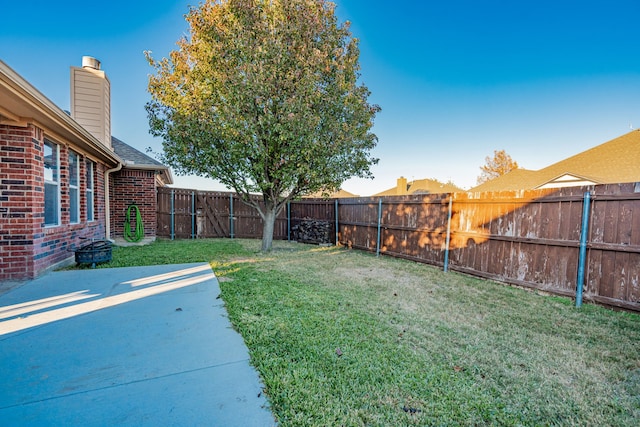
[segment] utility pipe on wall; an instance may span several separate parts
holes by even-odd
[[[109,176],[110,174],[121,170],[123,165],[124,164],[120,163],[114,168],[106,170],[104,174],[105,196],[105,236],[106,240],[113,242],[113,239],[111,239],[110,214],[110,191]]]

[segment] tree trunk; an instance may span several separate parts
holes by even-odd
[[[275,206],[269,206],[264,210],[263,223],[263,227],[262,246],[261,250],[264,252],[270,251],[272,247],[273,236],[276,217],[277,211]]]

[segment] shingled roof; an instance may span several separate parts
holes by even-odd
[[[158,161],[130,146],[117,138],[112,136],[112,145],[115,152],[122,160],[125,168],[134,169],[154,170],[159,172],[162,177],[163,184],[172,184],[173,182],[172,176],[169,168]]]
[[[640,130],[634,130],[626,134],[537,171],[518,169],[468,190],[474,192],[505,191],[512,190],[564,187],[570,186],[635,182],[640,182]]]
[[[321,191],[305,196],[303,198],[326,198],[330,199],[341,198],[355,198],[359,196],[342,189],[340,189],[337,191],[326,195]]]
[[[443,183],[434,179],[425,179],[415,180],[408,182],[402,178],[400,178],[396,186],[373,195],[374,197],[385,196],[391,196],[407,194],[435,194],[459,192],[463,192],[464,190],[450,183]],[[406,182],[406,191],[398,188],[398,185],[403,185],[402,182]]]

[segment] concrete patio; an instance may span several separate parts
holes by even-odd
[[[53,272],[0,295],[0,424],[14,426],[48,425],[83,426],[127,425],[148,426],[275,426],[257,373],[249,363],[248,351],[240,335],[232,329],[226,315],[217,280],[208,264],[192,264]]]

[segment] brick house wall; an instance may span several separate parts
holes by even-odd
[[[22,280],[34,278],[63,262],[73,261],[73,251],[94,239],[117,239],[123,236],[126,210],[132,203],[138,206],[142,215],[146,241],[156,239],[156,186],[170,184],[172,180],[169,168],[110,135],[110,84],[98,61],[91,57],[82,57],[82,68],[71,66],[71,113],[60,109],[0,59],[0,285],[7,280]],[[93,197],[87,194],[88,182],[93,182]],[[93,218],[87,201],[93,198]],[[92,171],[91,180],[86,176]]]
[[[124,168],[112,175],[112,181],[110,197],[111,213],[111,237],[118,240],[124,236],[124,226],[126,219],[126,212],[131,205],[136,205],[141,213],[144,230],[144,237],[155,239],[157,226],[157,207],[156,172],[152,170],[138,170]],[[132,230],[135,226],[135,218],[133,209],[130,217]]]
[[[79,150],[72,150],[80,156],[81,162],[79,190],[81,203],[79,223],[70,224],[70,201],[69,197],[68,154],[71,147],[63,141],[47,138],[60,146],[60,225],[44,227],[44,131],[33,125],[23,127],[0,124],[0,280],[22,280],[36,277],[48,268],[73,256],[70,250],[83,244],[90,238],[103,239],[105,231],[104,180],[105,165],[94,161],[94,221],[87,221],[85,155]]]

